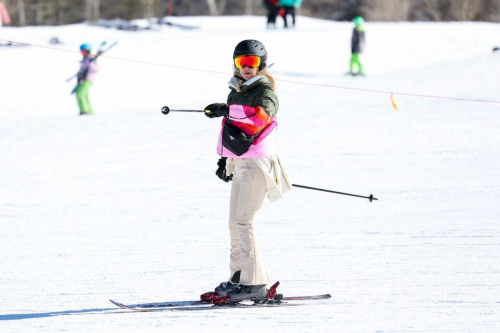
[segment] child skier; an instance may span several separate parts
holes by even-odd
[[[362,64],[359,58],[361,52],[363,52],[365,41],[365,35],[364,30],[362,26],[364,22],[363,16],[356,16],[353,21],[355,27],[353,31],[351,42],[351,50],[352,54],[350,62],[350,70],[349,74],[354,75],[364,75],[363,68]],[[356,72],[354,72],[354,68],[355,64],[359,70]]]
[[[256,40],[244,40],[237,45],[233,54],[234,75],[229,83],[230,92],[226,103],[209,104],[205,109],[205,115],[210,118],[223,117],[217,151],[220,156],[216,173],[218,177],[227,182],[232,180],[229,216],[229,227],[231,243],[229,280],[220,284],[213,293],[206,293],[201,296],[202,300],[213,300],[214,304],[228,302],[237,302],[250,298],[265,299],[268,292],[266,286],[269,281],[259,246],[255,229],[256,217],[263,204],[266,194],[271,202],[280,199],[284,193],[291,189],[291,184],[277,154],[277,115],[279,104],[275,90],[275,80],[267,70],[267,52],[263,44]]]
[[[92,107],[89,100],[89,91],[94,79],[95,73],[99,70],[96,62],[96,58],[91,55],[91,50],[92,48],[90,44],[82,44],[80,47],[80,51],[83,57],[81,64],[80,69],[77,75],[78,83],[74,91],[76,94],[77,101],[79,106],[80,115],[94,114]]]

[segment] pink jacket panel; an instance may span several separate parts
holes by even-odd
[[[0,22],[4,22],[6,24],[10,24],[11,20],[10,21],[10,17],[6,9],[4,4],[2,3],[0,3]]]
[[[79,73],[81,73],[85,71],[87,72],[85,77],[81,79],[84,79],[88,81],[93,82],[95,78],[95,74],[98,72],[99,68],[96,62],[97,61],[91,61],[92,58],[88,57],[83,60],[82,60],[80,69]]]
[[[99,68],[97,64],[94,62],[90,64],[90,66],[86,79],[88,81],[93,82],[95,78],[95,74],[96,74]]]

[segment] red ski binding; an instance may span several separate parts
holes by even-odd
[[[267,298],[271,300],[275,298],[278,295],[277,290],[277,289],[280,284],[280,282],[278,281],[272,286],[267,294]]]
[[[203,301],[211,301],[216,298],[218,297],[217,293],[213,292],[206,292],[200,296],[200,299]]]
[[[230,297],[226,296],[222,296],[220,297],[218,296],[212,300],[214,305],[224,304],[225,303],[229,303],[230,301]]]

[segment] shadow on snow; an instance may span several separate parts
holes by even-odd
[[[61,316],[70,315],[86,314],[88,313],[103,312],[107,311],[116,310],[116,308],[105,308],[103,309],[91,309],[75,310],[61,311],[41,313],[14,314],[0,315],[0,321],[15,320],[30,319],[41,318]]]

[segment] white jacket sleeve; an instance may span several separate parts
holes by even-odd
[[[265,176],[266,184],[268,193],[268,197],[271,202],[274,202],[282,198],[285,193],[292,189],[292,185],[290,181],[283,165],[281,161],[277,155],[262,157],[253,159],[259,167],[263,172]]]
[[[274,202],[282,198],[285,193],[292,189],[292,185],[281,161],[277,155],[269,156],[257,158],[252,158],[255,162],[264,173],[268,195],[270,202]],[[231,175],[234,171],[234,165],[233,158],[228,158],[226,162],[226,174]]]

